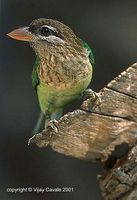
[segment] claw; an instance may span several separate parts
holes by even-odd
[[[83,99],[85,100],[90,98],[91,99],[94,101],[96,101],[97,100],[99,96],[98,93],[95,92],[91,89],[87,89],[84,91],[84,95]]]
[[[57,121],[58,120],[51,120],[46,124],[45,129],[47,129],[52,128],[56,134],[58,131],[58,129],[56,125]]]
[[[101,101],[100,95],[92,90],[91,89],[87,89],[84,91],[84,95],[83,99],[84,101],[81,107],[83,108],[81,109],[84,109],[88,107],[92,107],[92,110],[94,106],[94,108],[99,105],[100,105]]]
[[[55,120],[50,120],[47,124],[45,128],[46,129],[50,128],[51,127],[54,131],[56,134],[58,131],[57,125],[56,127],[57,120],[53,119]]]

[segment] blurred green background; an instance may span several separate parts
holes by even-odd
[[[42,17],[47,18],[54,18],[64,23],[72,28],[77,35],[86,41],[92,48],[95,58],[96,64],[94,68],[94,72],[91,87],[93,90],[98,91],[122,71],[132,64],[137,61],[137,1],[119,0],[120,1],[106,0],[83,0],[53,0],[1,0],[0,23],[0,200],[32,200],[30,199],[50,200],[102,200],[98,184],[96,178],[97,174],[101,172],[100,164],[83,161],[64,156],[53,151],[49,148],[45,149],[40,149],[33,145],[28,148],[27,143],[34,126],[39,112],[39,107],[35,93],[31,85],[31,73],[35,58],[34,52],[30,48],[28,44],[13,40],[7,37],[6,34],[17,27],[27,25],[34,19]],[[60,187],[65,186],[70,187],[74,187],[74,192],[70,193],[46,193],[42,194],[32,193],[15,194],[6,192],[6,188],[29,187],[37,187]]]

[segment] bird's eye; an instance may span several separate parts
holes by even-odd
[[[45,26],[41,27],[39,30],[39,34],[42,36],[48,37],[49,36],[55,36],[61,38],[63,38],[61,36],[56,29],[51,27]]]
[[[42,35],[47,36],[51,35],[52,33],[52,31],[47,27],[42,27],[41,30]]]

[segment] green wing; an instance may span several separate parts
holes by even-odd
[[[81,39],[80,40],[84,48],[86,49],[90,62],[94,68],[95,62],[94,57],[92,51],[90,47],[86,42]]]
[[[37,86],[38,86],[40,82],[38,74],[38,68],[40,64],[40,59],[37,55],[35,63],[33,67],[32,74],[32,85],[36,91],[37,94]],[[36,124],[34,128],[32,134],[33,132],[33,135],[38,133],[43,130],[45,122],[45,116],[43,112],[41,111]]]
[[[32,76],[32,85],[36,90],[37,85],[39,84],[39,79],[37,70],[39,66],[40,62],[40,60],[38,56],[37,55],[35,63],[33,67]]]

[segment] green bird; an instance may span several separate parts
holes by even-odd
[[[62,23],[56,20],[50,19],[41,18],[39,19],[33,20],[29,26],[16,29],[7,35],[15,39],[29,42],[31,47],[34,49],[36,56],[36,60],[33,68],[32,75],[32,84],[36,91],[38,98],[39,104],[41,109],[41,113],[35,128],[33,132],[35,134],[39,132],[41,128],[41,124],[45,121],[45,128],[47,128],[49,121],[54,120],[58,120],[62,116],[63,108],[69,104],[73,101],[82,97],[83,93],[90,83],[92,76],[92,68],[95,64],[93,55],[91,49],[86,42],[77,37],[73,31],[69,27]]]

